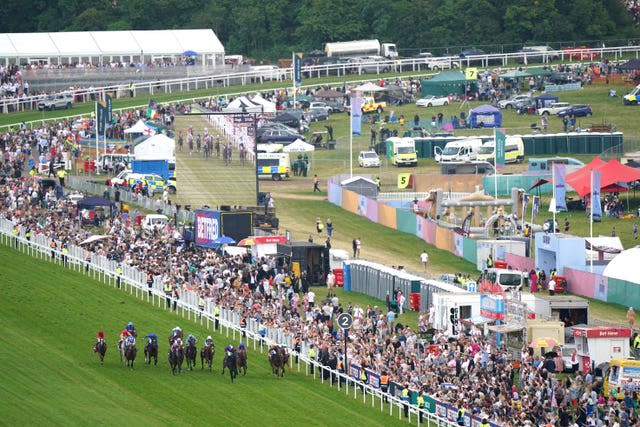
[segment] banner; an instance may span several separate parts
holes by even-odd
[[[300,87],[302,78],[301,72],[301,68],[302,60],[300,56],[296,54],[294,54],[293,59],[293,64],[294,70],[293,74],[294,78],[294,86],[296,87]]]
[[[106,115],[106,123],[110,125],[112,124],[112,99],[110,95],[106,94],[105,95]]]
[[[197,246],[212,247],[218,246],[214,242],[220,235],[220,212],[211,210],[195,210],[195,243]]]
[[[495,163],[496,169],[500,169],[504,167],[505,163],[506,138],[506,136],[503,129],[495,129]]]
[[[559,163],[553,163],[553,169],[555,192],[555,212],[567,211],[566,202],[566,165]]]
[[[361,124],[362,112],[363,98],[359,97],[351,97],[351,119],[352,135],[361,135]]]
[[[96,121],[97,135],[102,135],[105,133],[107,120],[107,108],[104,104],[100,102],[96,102]]]
[[[523,193],[522,204],[523,205],[522,212],[525,213],[528,205],[529,199],[529,195],[525,193]]]
[[[601,178],[601,172],[597,170],[592,171],[591,194],[591,204],[592,220],[597,221],[601,220],[602,213],[600,196]]]
[[[399,189],[411,188],[411,173],[402,173],[398,174],[398,180],[397,185],[398,189]]]
[[[471,221],[473,216],[473,212],[470,212],[464,219],[462,225],[462,232],[463,236],[469,237],[470,233],[470,231]]]
[[[538,196],[533,196],[532,209],[532,223],[539,211],[540,205],[540,197]]]

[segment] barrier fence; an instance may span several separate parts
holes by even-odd
[[[431,426],[454,426],[458,424],[449,420],[458,412],[455,407],[426,396],[427,406],[422,410],[414,404],[418,392],[412,391],[410,403],[403,401],[400,396],[402,388],[399,384],[389,383],[389,393],[382,392],[376,372],[369,371],[369,379],[365,382],[358,380],[361,367],[350,363],[346,374],[322,365],[307,355],[308,343],[303,342],[299,353],[294,350],[294,336],[278,328],[269,328],[255,319],[248,319],[246,327],[241,327],[241,313],[221,307],[217,316],[215,304],[208,300],[202,310],[198,307],[198,296],[191,292],[182,292],[177,299],[166,295],[163,291],[163,276],[155,276],[149,285],[145,272],[93,253],[79,246],[69,245],[65,251],[50,246],[51,238],[33,232],[31,239],[26,239],[23,230],[19,234],[14,233],[13,223],[4,217],[0,217],[0,240],[3,245],[12,247],[20,252],[42,260],[46,260],[127,292],[139,299],[165,310],[174,311],[177,315],[213,330],[235,341],[244,338],[254,350],[262,353],[273,343],[286,346],[290,356],[289,361],[290,369],[304,370],[305,375],[344,392],[346,396],[362,399],[363,403],[370,402],[372,408],[377,408],[401,419],[406,409],[408,423],[416,421],[419,426],[425,422]],[[467,415],[465,426],[477,425],[480,421]],[[358,374],[354,379],[353,374]]]

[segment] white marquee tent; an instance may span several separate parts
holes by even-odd
[[[136,134],[153,135],[155,134],[155,130],[146,125],[142,120],[138,120],[138,122],[133,126],[129,128],[124,130],[125,135],[126,134]]]
[[[604,270],[603,275],[607,277],[614,278],[640,284],[640,277],[637,273],[637,267],[640,263],[640,246],[636,246],[618,254],[613,260],[611,260]]]
[[[196,52],[198,61],[208,65],[220,65],[224,63],[224,48],[212,29],[192,29],[188,30],[152,30],[118,31],[63,32],[53,33],[0,33],[0,62],[9,63],[26,63],[41,60],[51,63],[67,63],[118,60],[130,62],[143,56],[147,59],[154,56],[179,57],[186,51]]]
[[[251,98],[252,102],[263,106],[263,112],[266,113],[275,113],[276,111],[276,104],[263,98],[261,95],[258,94]]]
[[[223,110],[224,112],[229,113],[240,113],[244,112],[251,113],[259,113],[263,111],[263,107],[262,104],[253,101],[244,96],[240,96],[229,103]]]
[[[175,160],[175,140],[172,139],[163,134],[157,134],[140,143],[134,147],[134,155],[137,160]]]

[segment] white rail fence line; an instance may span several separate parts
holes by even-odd
[[[584,61],[588,62],[597,61],[605,55],[612,55],[615,62],[624,55],[634,54],[637,60],[640,56],[640,46],[621,46],[595,49],[578,49],[580,53],[562,50],[551,51],[543,53],[512,53],[475,55],[462,58],[458,56],[449,56],[429,58],[409,58],[380,61],[367,61],[352,63],[302,66],[302,76],[309,79],[331,76],[339,76],[370,74],[378,74],[390,72],[421,71],[429,61],[446,65],[438,68],[458,68],[478,63],[482,67],[488,67],[490,62],[499,61],[501,67],[508,66],[508,61],[525,57],[543,57],[543,64],[548,63],[550,58],[555,55],[559,56],[560,61],[573,60],[576,55],[581,55],[581,59],[574,59],[578,62]],[[146,93],[152,96],[157,93],[169,93],[229,86],[234,85],[245,85],[270,81],[284,81],[292,79],[292,67],[271,71],[260,70],[154,81],[134,82],[133,94]],[[105,93],[114,93],[117,98],[126,96],[129,91],[128,83],[89,89],[72,90],[77,102],[86,102],[96,97],[102,99]],[[38,108],[38,102],[46,97],[46,95],[28,97],[0,99],[0,111],[6,113]],[[592,54],[597,56],[592,59],[588,59]]]
[[[344,389],[345,395],[358,399],[358,393],[365,404],[369,400],[372,408],[379,407],[381,412],[385,410],[385,403],[389,403],[388,408],[390,417],[397,413],[398,419],[402,419],[405,404],[401,399],[325,366],[307,357],[307,343],[302,343],[302,350],[299,354],[293,350],[294,337],[277,328],[269,328],[252,319],[248,319],[246,328],[240,327],[240,313],[220,307],[219,316],[214,316],[215,306],[208,300],[203,311],[199,309],[197,296],[191,292],[184,292],[178,300],[164,295],[162,277],[156,275],[151,286],[147,284],[146,273],[135,268],[120,263],[122,273],[116,272],[117,262],[87,251],[79,246],[69,245],[67,254],[50,247],[51,240],[43,235],[34,233],[29,241],[22,232],[18,235],[14,234],[12,222],[0,216],[0,240],[3,244],[35,258],[52,262],[60,266],[83,274],[93,279],[128,292],[141,300],[163,309],[173,311],[178,315],[215,331],[235,341],[245,337],[251,340],[253,349],[262,353],[274,342],[286,346],[290,355],[289,362],[290,370],[295,364],[299,372],[303,363],[306,377],[312,375],[315,381],[319,375],[321,384],[328,382],[331,387],[337,386],[338,391]],[[412,417],[421,425],[419,413],[422,412],[423,421],[432,426],[454,426],[458,424],[410,404],[407,422],[412,423]],[[325,372],[329,373],[329,380],[324,380]]]

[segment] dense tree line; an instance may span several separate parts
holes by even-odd
[[[481,47],[487,51],[516,50],[523,44],[567,45],[570,41],[611,42],[640,37],[638,30],[626,8],[624,0],[303,0],[32,0],[4,0],[0,24],[3,32],[82,31],[95,30],[210,28],[214,30],[229,53],[237,53],[260,58],[288,57],[292,51],[305,51],[322,48],[324,42],[373,38],[397,43],[401,54],[410,55],[426,48],[436,53],[458,53],[462,47]]]

